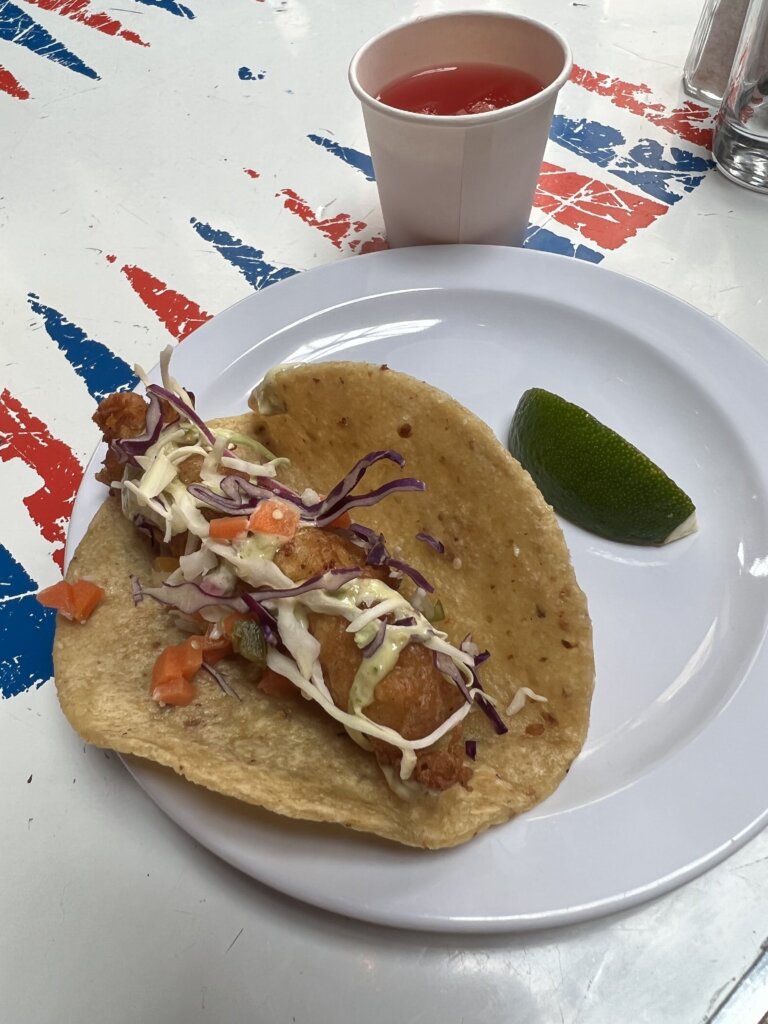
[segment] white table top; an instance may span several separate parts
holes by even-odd
[[[462,6],[437,0],[381,5],[369,0],[187,0],[128,0],[119,8],[57,0],[0,1],[0,481],[5,499],[0,558],[0,820],[0,1019],[11,1021],[366,1021],[606,1022],[708,1021],[760,954],[768,895],[768,840],[763,833],[718,867],[668,896],[610,918],[554,931],[490,937],[408,933],[352,922],[296,904],[225,866],[169,822],[133,782],[115,755],[84,746],[62,717],[48,673],[51,630],[25,596],[58,579],[65,519],[85,461],[99,438],[90,420],[95,395],[114,386],[135,361],[150,366],[169,337],[181,339],[209,316],[282,276],[376,247],[382,228],[359,109],[346,84],[347,59],[365,38],[405,17]],[[768,355],[762,261],[766,199],[726,183],[709,165],[707,112],[685,104],[679,77],[699,14],[699,2],[520,0],[515,9],[550,22],[570,40],[579,71],[562,94],[541,182],[530,245],[593,261],[659,286],[705,311]]]

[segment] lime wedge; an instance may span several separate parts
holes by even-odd
[[[687,494],[641,451],[583,409],[546,390],[535,388],[525,392],[516,409],[509,432],[508,449],[530,474],[547,501],[565,518],[593,533],[619,542],[660,546],[696,531],[695,506]]]

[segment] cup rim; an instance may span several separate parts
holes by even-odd
[[[558,92],[570,77],[573,65],[573,55],[568,43],[562,34],[542,21],[512,12],[488,10],[465,9],[454,11],[440,12],[411,19],[389,28],[367,40],[355,53],[348,68],[348,78],[350,86],[360,102],[385,115],[414,124],[462,128],[484,125],[536,107]],[[390,106],[377,99],[365,90],[359,82],[357,70],[361,61],[372,47],[383,39],[416,23],[463,17],[467,16],[500,19],[533,25],[551,35],[561,46],[563,53],[563,68],[555,79],[533,96],[502,108],[477,114],[445,115],[421,114]]]

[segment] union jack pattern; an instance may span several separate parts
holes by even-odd
[[[230,30],[212,0],[126,0],[121,9],[103,9],[93,0],[0,0],[0,116],[18,142],[4,149],[4,160],[31,160],[29,191],[50,196],[46,209],[71,225],[71,240],[47,224],[40,263],[15,267],[2,279],[4,339],[4,378],[0,380],[0,470],[8,524],[0,549],[0,697],[9,698],[50,678],[53,618],[34,602],[35,590],[54,581],[61,570],[67,521],[89,449],[98,440],[89,418],[94,404],[107,393],[134,385],[133,362],[151,362],[167,336],[181,343],[213,313],[253,290],[268,287],[316,264],[385,247],[376,196],[374,170],[351,97],[339,102],[339,116],[324,108],[297,71],[271,65],[259,33],[300,31],[300,18],[290,22],[290,0],[242,0],[228,7],[251,26],[248,34]],[[525,245],[598,264],[665,218],[671,218],[714,168],[708,152],[712,126],[709,110],[691,103],[668,103],[644,83],[629,83],[598,69],[577,66],[557,108]],[[174,91],[173,155],[163,152],[164,127],[153,104],[163,87]],[[84,127],[103,90],[112,90],[114,117],[99,139]],[[82,104],[83,135],[63,151],[60,123],[71,104]],[[50,127],[50,150],[40,128],[41,150],[24,149],[25,132],[42,118]],[[266,145],[259,117],[268,106],[274,136]],[[201,148],[210,182],[195,181]],[[186,106],[179,75],[191,92]],[[141,203],[152,193],[151,214]]]

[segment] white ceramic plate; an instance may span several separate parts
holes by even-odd
[[[699,509],[700,533],[661,550],[611,544],[564,523],[579,582],[587,593],[594,624],[597,682],[588,742],[558,792],[533,811],[455,850],[431,853],[402,848],[338,829],[285,820],[210,794],[157,767],[132,759],[128,767],[153,800],[177,823],[209,849],[256,879],[302,900],[356,918],[410,928],[482,931],[526,928],[585,920],[641,901],[670,889],[722,859],[759,830],[768,817],[764,759],[768,682],[765,636],[768,610],[768,452],[764,440],[768,366],[742,342],[696,310],[648,286],[575,260],[512,249],[455,246],[392,251],[356,258],[292,278],[221,313],[178,348],[173,373],[195,391],[204,416],[244,411],[252,387],[275,362],[345,358],[387,363],[445,389],[488,421],[503,441],[516,402],[528,386],[543,386],[582,405],[644,449],[692,496]],[[104,495],[89,471],[74,509],[70,551]],[[493,481],[477,481],[493,495]]]

